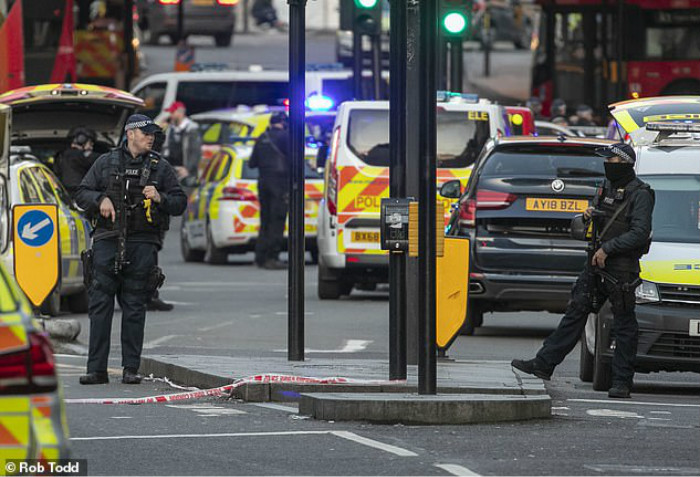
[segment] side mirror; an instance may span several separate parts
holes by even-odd
[[[316,167],[320,169],[324,169],[327,159],[329,150],[329,146],[323,143],[318,149],[316,159]]]
[[[452,199],[458,199],[461,195],[461,182],[458,180],[452,180],[443,184],[440,188],[439,192],[442,197]]]
[[[582,214],[577,214],[571,221],[570,230],[570,234],[574,240],[587,241],[588,220],[587,222]]]

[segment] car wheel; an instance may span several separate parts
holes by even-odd
[[[42,304],[40,308],[41,313],[46,315],[53,316],[58,316],[60,312],[61,299],[60,292],[59,288],[57,286],[52,293],[48,296]]]
[[[217,47],[228,47],[232,44],[233,34],[229,33],[221,33],[219,34],[215,34],[214,37],[215,43]]]
[[[87,289],[84,290],[77,294],[71,295],[67,297],[68,306],[69,310],[73,313],[87,313],[89,304],[88,295]]]
[[[227,263],[228,254],[225,250],[217,248],[214,244],[209,223],[207,226],[206,238],[207,238],[206,244],[206,248],[203,259],[206,263],[213,264],[223,264]]]
[[[602,339],[602,334],[603,320],[598,317],[596,328],[596,344],[595,348],[592,384],[593,389],[597,391],[607,391],[611,387],[612,381],[612,371],[611,362],[603,354],[603,349],[605,345]]]
[[[583,331],[580,341],[580,362],[579,377],[582,382],[591,382],[593,379],[595,358],[593,353],[589,352],[586,342],[586,330]]]
[[[326,268],[323,264],[319,263],[318,268],[318,276],[317,293],[320,300],[337,300],[343,295],[350,295],[353,285],[343,280],[339,277],[334,277],[331,271]]]
[[[205,252],[200,250],[195,250],[190,247],[189,241],[183,220],[183,225],[180,230],[180,245],[182,257],[185,262],[201,262],[204,260]]]
[[[483,323],[483,305],[477,303],[473,301],[468,302],[466,319],[460,331],[460,334],[469,336],[473,335],[476,328],[480,327]]]

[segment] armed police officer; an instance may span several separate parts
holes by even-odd
[[[163,280],[162,272],[157,267],[157,254],[162,246],[163,231],[168,228],[169,216],[182,214],[186,207],[186,197],[180,186],[172,167],[152,150],[155,134],[160,128],[147,116],[135,114],[128,118],[125,127],[126,141],[119,147],[99,157],[80,184],[76,197],[77,204],[96,219],[91,258],[86,257],[89,280],[89,302],[90,332],[87,374],[80,378],[80,384],[99,384],[108,382],[107,369],[115,296],[119,295],[122,312],[121,338],[123,375],[122,382],[136,385],[142,380],[138,373],[143,342],[147,301]]]
[[[637,178],[634,169],[636,157],[633,147],[623,143],[618,143],[595,150],[600,155],[605,157],[605,172],[606,180],[593,202],[594,207],[587,210],[583,217],[588,221],[593,220],[592,247],[584,270],[576,281],[565,313],[557,328],[544,342],[534,359],[512,361],[512,367],[549,381],[555,368],[575,346],[584,329],[589,313],[597,313],[606,300],[610,301],[614,319],[613,334],[616,343],[612,364],[612,386],[607,394],[612,398],[629,398],[633,380],[638,338],[638,325],[635,314],[635,289],[641,282],[639,278],[639,258],[648,251],[651,235],[652,212],[654,205],[654,193],[650,186]]]
[[[249,163],[250,168],[259,168],[258,191],[260,206],[260,228],[255,253],[255,261],[258,267],[266,269],[287,269],[286,265],[278,259],[284,240],[284,231],[289,204],[289,135],[287,126],[288,122],[286,112],[276,112],[271,115],[270,125],[255,144]]]

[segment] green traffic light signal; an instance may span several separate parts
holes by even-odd
[[[377,5],[378,1],[379,0],[355,0],[355,3],[358,8],[365,9],[369,9],[373,8]]]
[[[443,25],[447,33],[454,35],[458,35],[463,33],[467,27],[467,20],[464,14],[457,12],[450,12],[444,16],[443,21]]]

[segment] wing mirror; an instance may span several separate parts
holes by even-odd
[[[458,199],[461,195],[462,190],[461,187],[461,182],[458,180],[451,180],[441,185],[439,192],[442,197],[452,199]]]

